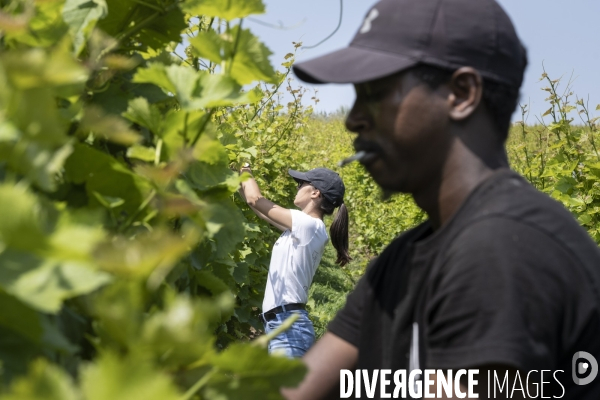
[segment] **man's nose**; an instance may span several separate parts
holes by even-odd
[[[363,132],[368,129],[369,124],[369,120],[366,114],[361,110],[359,106],[355,103],[346,118],[345,124],[347,129],[352,132],[359,133]]]

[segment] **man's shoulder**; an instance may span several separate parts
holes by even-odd
[[[560,203],[535,188],[522,177],[513,171],[508,170],[501,173],[476,193],[469,199],[470,203],[461,218],[461,223],[457,224],[459,230],[469,229],[470,225],[476,225],[483,220],[510,221],[515,223],[504,225],[515,230],[521,230],[532,229],[560,243],[569,244],[569,238],[574,237],[591,247],[597,247],[585,229],[579,224],[571,213]],[[494,224],[487,224],[488,229],[494,230]],[[479,229],[483,229],[480,223]]]

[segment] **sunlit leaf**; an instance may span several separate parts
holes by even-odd
[[[219,63],[222,61],[226,44],[220,36],[215,31],[212,30],[201,32],[196,36],[190,39],[190,43],[193,47],[195,55],[209,60],[214,63]]]
[[[243,18],[249,15],[264,13],[265,10],[264,5],[261,0],[228,0],[226,3],[221,0],[186,0],[182,5],[182,9],[193,15],[203,15],[211,17],[218,17],[230,20],[238,18]]]
[[[243,85],[259,80],[260,81],[275,82],[275,72],[270,63],[269,56],[273,53],[255,36],[247,29],[243,29],[239,32],[239,25],[232,30],[232,36],[235,37],[239,34],[238,42],[231,69],[231,76],[238,82]]]
[[[15,42],[25,44],[34,47],[47,47],[56,44],[68,31],[68,27],[63,20],[62,13],[64,2],[63,0],[49,0],[45,1],[35,1],[35,11],[33,17],[28,24],[28,29],[24,31],[16,30],[7,34],[6,39],[10,44]]]
[[[63,261],[41,258],[30,253],[10,250],[6,250],[0,254],[0,264],[4,266],[0,271],[0,285],[6,291],[32,307],[43,312],[54,313],[59,310],[64,300],[72,297],[90,292],[110,281],[110,277],[106,274],[95,270],[89,265],[75,261]]]
[[[134,145],[129,147],[127,151],[127,157],[141,160],[150,162],[154,161],[156,154],[156,149],[143,146],[139,145]]]
[[[133,82],[142,83],[151,83],[159,87],[168,93],[176,93],[176,88],[168,76],[167,71],[164,65],[156,62],[150,62],[146,68],[139,68],[136,73],[133,79]]]
[[[167,274],[177,261],[181,257],[189,251],[191,246],[198,240],[197,232],[189,231],[187,235],[183,237],[159,229],[155,231],[132,240],[125,238],[119,238],[103,244],[96,249],[95,256],[97,263],[105,270],[123,277],[134,278],[148,278],[152,273]]]
[[[162,118],[161,114],[157,107],[148,103],[147,99],[143,97],[139,97],[130,101],[129,102],[127,110],[123,115],[124,117],[137,124],[146,128],[155,133],[160,135]]]
[[[94,107],[87,107],[81,122],[81,130],[88,131],[99,137],[122,145],[129,146],[141,141],[141,136],[130,128],[128,124],[119,116],[104,113],[100,108]]]
[[[210,390],[204,391],[208,398],[218,399],[217,393],[225,394],[231,398],[242,398],[250,400],[269,399],[280,399],[280,387],[295,387],[303,379],[307,367],[299,360],[269,356],[265,349],[247,344],[236,343],[231,345],[223,352],[211,358],[211,363],[217,366],[221,372],[212,377],[207,387],[216,391],[211,394]]]
[[[98,20],[106,16],[108,11],[105,0],[66,0],[62,13],[64,21],[69,25],[69,31],[73,39],[74,50],[75,54],[79,54],[83,48],[86,41]]]
[[[212,165],[222,164],[223,165],[227,164],[229,160],[225,149],[219,141],[211,138],[207,135],[203,135],[194,147],[193,156],[199,161]]]
[[[213,329],[222,321],[224,315],[229,315],[234,304],[233,296],[226,295],[216,301],[192,299],[184,295],[179,295],[170,300],[163,311],[155,313],[146,320],[142,329],[141,337],[139,338],[141,351],[150,352],[160,359],[162,364],[171,365],[190,364],[213,352],[214,339],[211,334]]]
[[[0,209],[9,210],[11,212],[4,212],[0,213],[0,242],[2,248],[10,247],[15,249],[26,250],[45,247],[47,243],[48,226],[44,226],[44,221],[47,216],[45,211],[39,204],[35,196],[22,185],[4,184],[0,185]]]
[[[30,366],[29,373],[25,376],[17,378],[12,384],[8,392],[0,397],[3,400],[80,400],[80,395],[74,384],[73,380],[65,371],[43,359],[38,359]]]
[[[145,360],[141,360],[130,357],[122,358],[111,352],[104,352],[94,363],[84,367],[81,372],[82,390],[87,400],[178,400],[180,395],[171,379],[165,374],[156,370]]]

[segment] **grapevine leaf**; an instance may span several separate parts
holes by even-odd
[[[49,86],[56,87],[74,85],[76,89],[75,93],[82,88],[88,76],[88,72],[72,56],[65,45],[67,43],[63,43],[49,51],[41,49],[22,50],[9,53],[3,55],[1,60],[6,72],[8,80],[13,87],[20,89],[29,89],[38,88],[43,89]]]
[[[157,228],[151,233],[137,237],[134,241],[126,238],[117,238],[98,246],[95,252],[96,262],[105,270],[126,278],[147,278],[154,272],[166,275],[179,259],[189,251],[190,246],[196,243],[198,239],[198,235],[192,231],[184,237],[179,236]]]
[[[143,295],[142,288],[137,281],[117,280],[114,283],[106,287],[93,297],[93,309],[94,313],[97,317],[102,336],[107,337],[124,347],[130,342],[139,340],[140,328],[142,321],[141,315],[143,311]]]
[[[235,280],[238,284],[243,284],[247,282],[248,282],[248,278],[249,270],[248,264],[244,263],[239,263],[235,269],[233,275],[233,276]]]
[[[117,208],[119,212],[123,211],[129,215],[135,213],[143,200],[151,190],[150,184],[140,176],[133,173],[125,166],[109,155],[101,152],[83,144],[75,144],[73,154],[66,160],[65,169],[67,179],[76,184],[85,183],[91,205],[101,205],[93,194],[94,191],[104,196],[124,199],[124,204]]]
[[[230,187],[233,183],[229,184],[235,180],[239,183],[239,179],[238,174],[232,171],[224,164],[213,165],[203,162],[195,162],[190,167],[188,171],[188,175],[191,185],[198,190],[205,191],[219,187]]]
[[[201,111],[197,111],[186,113],[183,112],[169,111],[165,117],[164,128],[161,135],[164,142],[163,149],[168,159],[174,159],[177,155],[180,149],[184,148],[184,144],[191,141],[195,133],[199,131],[203,125],[202,122],[206,118],[206,114]],[[208,123],[204,128],[205,130],[212,128],[212,124]]]
[[[579,214],[578,220],[582,225],[586,225],[591,223],[593,219],[591,215],[587,214],[581,214],[580,216]]]
[[[222,144],[218,140],[212,139],[207,135],[203,135],[197,143],[194,149],[193,154],[197,160],[211,165],[215,165],[219,164],[224,165],[228,163],[229,159],[226,151]]]
[[[101,213],[91,211],[87,209],[75,210],[63,210],[61,204],[60,212],[56,220],[54,230],[48,237],[48,245],[50,249],[52,257],[61,260],[77,260],[87,262],[93,262],[92,252],[97,245],[105,238],[105,232],[102,228],[103,217]]]
[[[256,102],[259,98],[256,91],[252,90],[246,93],[240,92],[241,88],[237,82],[231,78],[224,75],[218,75],[205,73],[201,75],[200,82],[201,97],[195,104],[199,107],[215,107],[228,106],[236,104],[251,103]]]
[[[212,331],[217,323],[221,321],[223,312],[228,312],[218,302],[196,299],[192,300],[186,296],[177,296],[173,295],[173,299],[168,301],[168,304],[164,311],[156,312],[145,321],[142,330],[140,340],[145,352],[151,351],[162,364],[173,365],[190,364],[211,353],[214,340],[211,336]]]
[[[239,33],[239,42],[237,46],[231,70],[231,75],[236,81],[242,85],[248,84],[256,80],[270,82],[275,82],[276,79],[275,72],[269,61],[269,57],[272,53],[260,40],[247,29],[243,29],[239,31],[240,27],[236,26],[232,31],[232,36],[236,38]]]
[[[217,244],[217,248],[214,256],[216,259],[225,258],[244,238],[245,231],[244,226],[245,219],[240,210],[230,201],[216,203],[211,203],[206,206],[202,215],[205,221],[214,224],[219,224],[221,227],[216,234],[211,235],[213,239]]]
[[[94,94],[90,102],[92,104],[103,110],[109,114],[114,114],[118,115],[126,112],[128,106],[128,102],[134,98],[133,90],[135,86],[140,87],[144,86],[153,88],[155,91],[160,93],[160,96],[166,96],[163,91],[153,85],[141,84],[130,84],[128,88],[126,85],[111,85],[104,91]]]
[[[25,337],[34,343],[39,343],[42,337],[43,330],[37,313],[32,309],[28,307],[14,297],[0,290],[0,307],[3,311],[0,315],[0,325],[5,327]]]
[[[215,63],[220,63],[225,60],[232,64],[231,69],[231,77],[235,79],[239,84],[244,85],[259,80],[270,82],[275,82],[276,78],[275,72],[269,61],[269,57],[272,53],[257,37],[253,35],[249,29],[242,29],[240,32],[240,27],[236,26],[232,30],[229,36],[236,39],[231,41],[224,40],[213,31],[203,32],[199,34],[194,38],[190,40],[194,54],[200,57],[205,58]],[[235,47],[235,54],[233,60],[228,60],[227,57],[234,53]]]
[[[152,132],[160,135],[162,117],[158,108],[154,105],[149,104],[146,98],[142,97],[139,97],[130,101],[129,102],[127,111],[122,115],[134,123],[135,123],[148,129]]]
[[[74,52],[77,56],[84,47],[85,43],[99,19],[103,18],[108,14],[107,5],[105,0],[66,0],[62,13],[64,21],[69,25],[69,31],[73,39]]]
[[[35,12],[33,17],[28,24],[28,29],[23,31],[19,30],[12,32],[8,31],[5,39],[9,44],[15,42],[25,44],[32,47],[48,47],[57,43],[68,31],[68,27],[63,20],[62,11],[64,0],[49,0],[47,1],[35,1]]]
[[[2,248],[9,247],[26,251],[32,249],[45,247],[47,243],[47,227],[42,225],[42,219],[46,216],[44,210],[40,208],[35,196],[23,186],[19,185],[12,185],[4,183],[0,187],[0,209],[11,211],[0,213],[0,243]]]
[[[73,151],[72,145],[68,143],[61,147],[57,148],[54,145],[37,141],[25,140],[17,142],[6,157],[11,167],[25,176],[38,187],[50,192],[56,190],[56,176],[62,169],[65,161]]]
[[[0,263],[6,267],[0,270],[0,284],[6,291],[37,310],[49,313],[55,313],[59,311],[63,301],[68,298],[83,294],[88,293],[109,282],[110,278],[107,274],[94,270],[88,265],[74,261],[62,261],[40,258],[31,253],[26,253],[9,249],[0,254]]]
[[[81,372],[82,390],[87,400],[178,400],[180,395],[168,376],[155,370],[148,362],[142,359],[136,359],[131,356],[122,358],[111,352],[104,352],[95,363],[84,367]]]
[[[184,110],[189,111],[212,107],[228,106],[243,103],[253,103],[259,99],[262,92],[254,90],[244,93],[240,92],[241,86],[234,80],[227,76],[219,74],[211,74],[206,71],[197,72],[193,68],[180,65],[165,66],[157,63],[149,63],[147,68],[139,69],[134,78],[134,82],[143,83],[152,83],[160,87],[167,93],[175,95],[179,103]]]
[[[146,0],[144,6],[133,0],[106,0],[108,6],[109,14],[96,24],[101,30],[114,37],[119,37],[129,30],[128,39],[135,43],[141,51],[149,47],[157,51],[163,48],[171,42],[181,42],[181,31],[187,27],[182,11],[178,7],[174,7],[173,3],[165,5],[165,2],[154,0]],[[140,28],[131,30],[131,26]]]
[[[97,136],[122,145],[129,146],[141,141],[141,136],[136,132],[130,129],[129,125],[119,116],[110,114],[106,114],[99,107],[91,106],[85,110],[80,129],[84,132],[91,132]]]
[[[257,346],[239,343],[233,343],[226,350],[212,357],[210,361],[219,369],[219,373],[214,375],[208,384],[208,389],[205,393],[207,398],[216,399],[216,394],[225,395],[232,399],[241,398],[250,400],[275,399],[280,398],[279,387],[296,387],[306,372],[306,366],[299,360],[269,356],[265,350]]]
[[[167,93],[175,94],[177,90],[167,73],[166,67],[163,64],[155,62],[150,62],[147,67],[138,69],[133,79],[133,82],[138,83],[151,83],[161,88]],[[180,66],[174,66],[177,68]]]
[[[193,15],[203,15],[211,17],[218,17],[230,20],[247,17],[248,15],[255,14],[260,14],[265,12],[264,5],[261,0],[231,0],[224,2],[221,0],[186,0],[182,5],[183,10]]]
[[[214,63],[220,63],[223,59],[222,52],[225,46],[225,43],[221,37],[213,30],[202,32],[200,32],[197,36],[190,39],[190,44],[192,45],[194,54],[199,57],[207,59]]]
[[[172,42],[181,42],[181,32],[188,27],[185,21],[184,13],[177,7],[172,7],[168,13],[160,15],[150,24],[142,29],[136,37],[143,44],[157,51],[163,48]]]
[[[193,275],[198,285],[206,288],[214,297],[223,293],[228,293],[230,290],[229,286],[222,280],[211,272],[206,270],[202,270],[200,271],[195,271]]]
[[[141,160],[150,162],[154,161],[156,154],[156,149],[143,146],[139,145],[134,145],[128,148],[127,153],[127,157]]]
[[[2,400],[20,400],[24,399],[33,400],[79,400],[80,397],[72,379],[65,371],[43,359],[38,359],[30,366],[29,373],[25,376],[17,378],[12,384],[9,391],[2,396]]]

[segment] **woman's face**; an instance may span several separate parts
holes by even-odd
[[[310,202],[312,198],[318,197],[319,191],[312,186],[309,182],[303,181],[298,181],[297,192],[294,202],[295,205],[301,209],[302,209]]]

